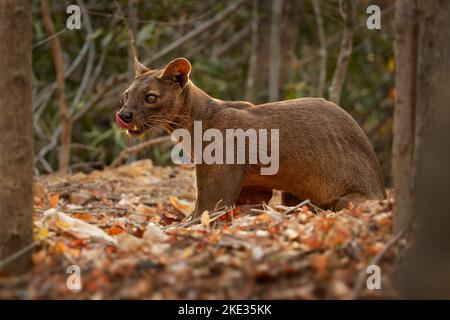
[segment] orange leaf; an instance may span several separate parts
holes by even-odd
[[[59,200],[59,194],[55,193],[53,194],[51,194],[49,198],[51,208],[56,208],[58,204]]]
[[[78,248],[83,247],[86,243],[86,241],[82,239],[75,239],[70,243],[70,247],[74,248]]]
[[[90,221],[92,217],[91,214],[87,213],[79,212],[77,214],[76,212],[73,216],[78,219],[88,222]]]
[[[125,231],[120,227],[117,226],[113,226],[108,229],[108,234],[111,235],[117,235],[122,233]]]
[[[337,245],[341,245],[346,239],[347,235],[347,232],[345,230],[341,229],[339,229],[336,233],[333,240],[334,243],[333,244],[337,246]]]
[[[55,248],[56,252],[63,254],[68,250],[68,246],[64,243],[60,241],[57,241],[55,244]]]
[[[379,221],[379,223],[380,225],[385,226],[390,226],[392,223],[392,219],[389,217],[385,217],[383,218]]]
[[[333,218],[321,218],[317,223],[316,225],[316,229],[317,231],[328,232],[333,224],[335,219]]]
[[[171,203],[174,208],[175,206],[175,208],[186,216],[190,215],[194,208],[193,204],[185,200],[176,198],[177,197],[171,197],[170,199],[170,203]]]
[[[328,260],[329,260],[327,255],[319,255],[315,257],[312,264],[313,266],[317,271],[319,278],[322,278],[326,276],[328,272]]]
[[[317,249],[321,247],[321,243],[317,237],[316,236],[312,236],[304,240],[304,243],[312,250]]]
[[[104,248],[105,252],[110,254],[116,252],[116,248],[111,246],[108,246]]]

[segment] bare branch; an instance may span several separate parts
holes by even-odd
[[[64,67],[60,43],[58,37],[51,37],[51,46],[54,60],[54,64],[56,76],[56,81],[57,85],[56,90],[56,98],[59,116],[62,127],[60,140],[61,144],[61,148],[59,152],[59,170],[66,171],[69,164],[70,158],[71,123],[70,119],[69,110],[65,97],[64,90],[65,86],[64,71]],[[44,25],[48,33],[51,35],[55,35],[55,29],[51,19],[48,0],[42,0],[41,7]]]
[[[220,46],[215,49],[213,53],[213,57],[218,58],[220,57],[235,46],[241,43],[242,40],[250,33],[251,29],[251,24],[249,24],[243,28],[232,36],[227,42]]]
[[[330,89],[330,100],[335,103],[339,104],[341,94],[346,75],[348,64],[352,50],[353,33],[354,29],[355,9],[354,11],[355,1],[353,0],[342,0],[341,14],[343,18],[344,24],[344,28],[341,41],[340,47],[340,51],[335,71]]]
[[[170,141],[170,136],[161,136],[163,137],[159,137],[152,139],[148,140],[139,144],[129,147],[121,151],[120,153],[109,166],[111,168],[115,167],[121,163],[130,153],[137,153],[144,149],[157,144]]]
[[[144,61],[144,64],[150,65],[162,57],[171,52],[177,48],[201,33],[213,26],[217,23],[224,19],[229,15],[235,12],[246,0],[237,0],[212,18],[204,22],[199,25],[194,29],[187,33],[158,52],[151,58]]]
[[[258,46],[258,36],[259,14],[259,0],[253,0],[253,6],[251,28],[251,34],[252,32],[251,41],[251,49],[250,58],[247,77],[246,84],[246,93],[245,98],[248,102],[253,100],[254,89],[255,85],[257,68]]]
[[[320,4],[320,0],[312,0],[317,27],[320,47],[319,51],[320,61],[319,81],[318,85],[317,94],[318,97],[323,97],[324,93],[325,83],[326,79],[327,61],[327,45],[322,16]]]

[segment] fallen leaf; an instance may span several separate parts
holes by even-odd
[[[124,232],[124,229],[118,226],[113,225],[115,226],[110,227],[107,231],[109,235],[118,235]]]
[[[72,248],[80,248],[86,245],[86,241],[82,239],[75,239],[71,241],[70,246]]]
[[[163,231],[155,224],[150,222],[146,227],[143,235],[143,239],[152,241],[161,242],[168,240],[169,236]]]
[[[119,249],[124,250],[132,250],[140,247],[145,244],[145,240],[144,242],[143,239],[138,238],[129,234],[122,234],[117,237],[118,245],[117,245]]]
[[[328,274],[328,263],[329,259],[328,255],[319,255],[315,257],[312,264],[315,269],[317,270],[317,274],[319,278],[323,278],[327,276]]]
[[[311,250],[318,249],[320,248],[322,244],[316,236],[311,236],[304,240],[304,242]]]
[[[209,228],[210,222],[210,218],[209,214],[207,210],[205,210],[202,214],[200,219],[201,223],[205,228]]]
[[[44,240],[48,238],[49,236],[49,232],[47,228],[41,228],[37,234],[35,236],[35,240]]]
[[[49,209],[44,212],[44,217],[49,223],[52,227],[68,233],[78,238],[85,239],[89,239],[101,241],[110,244],[115,245],[117,244],[117,240],[109,235],[104,231],[98,227],[94,225],[89,224],[83,221],[69,216],[62,212],[58,211],[54,209]]]
[[[49,196],[50,207],[52,208],[56,208],[58,204],[59,200],[59,194],[55,193],[54,193]]]
[[[88,213],[81,212],[77,212],[72,216],[83,221],[89,222],[90,220],[91,222],[92,216],[92,215]]]
[[[32,255],[32,261],[34,265],[36,265],[42,263],[43,263],[47,256],[47,254],[46,250],[41,250],[36,253]]]
[[[64,243],[60,241],[57,241],[54,246],[56,252],[63,254],[68,250],[68,246]]]
[[[170,197],[170,202],[172,205],[174,207],[179,211],[185,215],[185,216],[189,216],[194,209],[194,207],[193,203],[187,201],[182,199],[178,199],[177,197]]]

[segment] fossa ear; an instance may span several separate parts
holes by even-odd
[[[180,87],[183,88],[185,87],[189,79],[189,74],[191,70],[191,64],[187,59],[183,58],[177,58],[169,63],[165,68],[161,77],[160,78],[165,80],[172,81],[179,83]]]
[[[137,60],[137,58],[134,58],[135,75],[136,77],[141,75],[146,72],[150,70],[149,68],[148,68]]]

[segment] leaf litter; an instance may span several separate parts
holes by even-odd
[[[366,268],[394,236],[392,232],[392,214],[393,196],[391,191],[385,201],[371,201],[337,212],[325,211],[306,205],[294,209],[279,205],[279,195],[268,204],[230,208],[219,208],[212,212],[205,212],[197,219],[190,221],[188,216],[195,206],[195,170],[191,167],[154,167],[150,160],[142,160],[118,168],[84,174],[65,175],[59,174],[36,177],[34,189],[34,218],[36,246],[32,255],[32,269],[23,276],[0,275],[0,298],[39,299],[330,299],[371,298],[397,298],[393,285],[394,263],[402,243],[385,251],[378,263],[382,271],[382,290],[354,289],[361,287],[358,279],[365,279]],[[80,266],[82,290],[72,291],[67,288],[67,267],[74,264]]]

